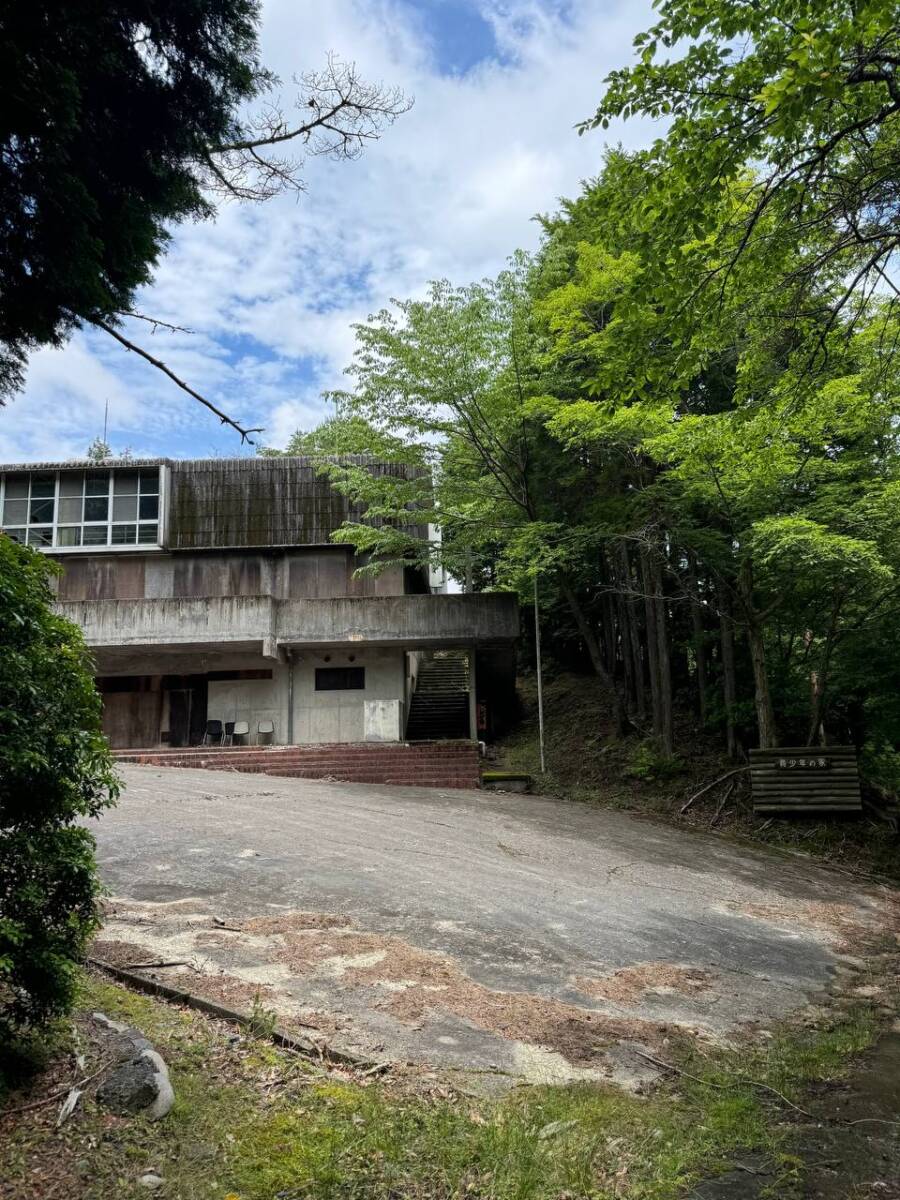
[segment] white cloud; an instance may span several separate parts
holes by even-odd
[[[396,297],[422,293],[429,279],[446,276],[459,283],[496,272],[513,249],[537,243],[534,213],[549,211],[599,169],[604,141],[597,135],[578,138],[573,125],[595,109],[605,73],[629,60],[632,37],[651,19],[649,4],[615,0],[556,3],[551,0],[482,0],[501,54],[459,77],[438,72],[438,48],[424,31],[423,13],[398,0],[266,0],[261,35],[265,60],[288,82],[293,73],[321,65],[329,49],[357,62],[364,77],[399,85],[416,98],[415,107],[356,163],[307,162],[308,191],[298,202],[287,195],[260,207],[224,204],[216,222],[179,228],[153,286],[139,299],[142,310],[198,331],[193,338],[135,327],[133,335],[221,407],[253,424],[267,425],[266,442],[280,444],[298,424],[309,428],[326,410],[317,393],[337,384],[353,350],[352,324]],[[101,426],[104,401],[109,398],[113,444],[178,454],[237,453],[238,441],[158,373],[100,335],[80,335],[67,348],[34,356],[25,393],[0,415],[0,457],[32,459],[82,451]],[[635,122],[614,134],[633,146],[649,139],[650,128]]]

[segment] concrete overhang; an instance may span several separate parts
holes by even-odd
[[[275,658],[280,649],[308,649],[349,644],[423,649],[479,644],[512,644],[519,633],[518,600],[512,593],[479,593],[460,595],[413,595],[292,600],[277,600],[268,596],[195,599],[146,599],[60,602],[56,611],[81,627],[88,645],[95,650],[155,649],[171,652],[201,652],[215,646],[227,651],[254,652]]]

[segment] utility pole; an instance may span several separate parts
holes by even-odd
[[[545,774],[544,721],[542,675],[542,667],[538,591],[538,577],[536,573],[533,580],[534,606],[535,646],[538,698],[539,739],[540,761],[540,773]]]

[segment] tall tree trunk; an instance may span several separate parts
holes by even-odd
[[[734,646],[734,630],[730,603],[723,593],[720,597],[720,636],[723,690],[723,700],[726,722],[726,746],[728,755],[733,761],[739,758],[739,750],[736,735],[734,716],[737,695]]]
[[[641,646],[641,632],[636,603],[629,593],[634,591],[636,582],[631,558],[627,546],[623,543],[621,550],[621,560],[622,564],[625,618],[624,627],[627,631],[627,635],[632,663],[632,672],[634,684],[635,709],[638,720],[642,723],[646,720],[646,694],[644,668]]]
[[[759,622],[754,619],[748,625],[748,642],[754,679],[755,701],[760,749],[770,749],[777,746],[777,731],[769,684],[763,630]]]
[[[662,567],[659,557],[652,558],[651,569],[654,591],[654,604],[656,608],[656,622],[660,700],[660,736],[662,748],[665,755],[670,757],[674,755],[674,723],[671,660],[671,648],[667,610],[663,582]]]
[[[830,664],[835,642],[836,633],[841,606],[840,601],[834,608],[828,632],[826,636],[821,659],[818,670],[813,670],[810,676],[811,698],[810,724],[806,745],[813,746],[817,741],[824,746],[826,742],[824,724],[826,705],[826,694],[830,671]],[[812,639],[812,632],[807,632],[807,638]]]
[[[642,546],[639,552],[640,556],[641,580],[644,602],[646,644],[651,701],[653,732],[657,738],[661,738],[663,721],[661,698],[659,662],[659,643],[657,631],[657,610],[654,600],[652,573],[646,548]]]
[[[752,564],[746,558],[741,567],[739,578],[740,597],[746,618],[748,643],[754,680],[754,694],[760,749],[776,748],[778,741],[775,715],[771,697],[765,649],[764,630],[754,606],[754,590]]]
[[[708,655],[704,624],[704,611],[700,601],[699,586],[695,557],[691,554],[688,558],[688,581],[691,594],[691,604],[693,643],[696,668],[696,681],[698,704],[698,713],[701,724],[705,725],[708,712]]]
[[[567,581],[563,581],[562,590],[588,652],[594,670],[608,694],[610,699],[616,733],[620,737],[624,736],[628,729],[627,712],[615,682],[605,664],[603,654],[597,638],[572,587]]]
[[[636,682],[634,678],[633,663],[630,641],[630,630],[625,599],[619,590],[615,598],[616,619],[621,647],[621,656],[625,699],[629,712],[636,710]],[[621,581],[617,581],[617,588],[621,588]]]

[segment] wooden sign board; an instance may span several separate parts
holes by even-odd
[[[852,746],[829,746],[825,747],[787,747],[769,750],[750,750],[749,755],[754,812],[859,812],[862,808],[856,748]]]

